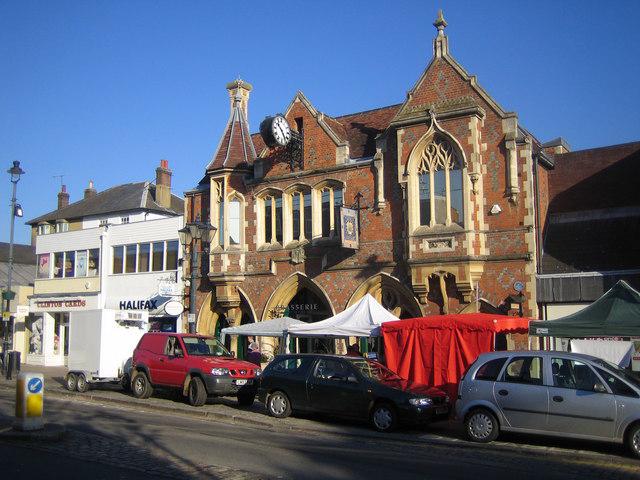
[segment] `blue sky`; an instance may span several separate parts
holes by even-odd
[[[169,159],[174,190],[180,194],[197,183],[212,155],[228,117],[229,106],[225,84],[239,75],[254,85],[249,107],[251,130],[256,131],[263,116],[284,110],[298,89],[303,91],[318,109],[334,116],[401,102],[431,58],[437,8],[444,8],[451,53],[505,109],[518,112],[521,123],[542,141],[563,136],[574,150],[640,140],[638,125],[640,62],[640,3],[634,0],[605,2],[584,0],[566,1],[299,1],[259,2],[134,0],[124,1],[53,1],[5,0],[0,3],[0,200],[0,241],[9,241],[10,182],[5,170],[17,159],[27,173],[18,184],[18,198],[28,220],[54,209],[62,173],[72,201],[78,201],[91,178],[99,191],[126,182],[153,180],[160,159]],[[18,218],[15,241],[29,243],[29,230]]]

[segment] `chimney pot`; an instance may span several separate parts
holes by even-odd
[[[166,208],[170,208],[171,204],[171,182],[172,172],[168,167],[168,160],[160,160],[160,166],[156,168],[156,203]]]
[[[90,180],[88,186],[89,187],[84,190],[84,199],[91,197],[96,195],[97,193],[96,189],[94,188],[94,184],[92,180]]]

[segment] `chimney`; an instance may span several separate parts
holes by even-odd
[[[551,155],[567,153],[571,151],[571,147],[564,138],[560,137],[542,144],[542,146],[545,152],[546,153]]]
[[[94,184],[92,180],[90,180],[89,183],[88,187],[84,191],[84,199],[86,199],[94,196],[97,194],[97,190],[94,188]]]
[[[61,191],[57,194],[58,200],[58,210],[67,207],[69,204],[69,200],[70,196],[68,192],[66,190],[66,185],[62,185],[61,187]]]
[[[235,81],[228,83],[226,87],[229,92],[232,112],[237,102],[241,110],[244,114],[245,119],[248,119],[248,103],[250,92],[253,88],[251,84],[240,79],[235,80]]]
[[[161,160],[160,165],[156,170],[156,191],[155,200],[161,207],[170,208],[171,204],[171,183],[172,171],[169,169],[167,160]]]

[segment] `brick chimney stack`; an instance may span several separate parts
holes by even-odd
[[[92,180],[90,180],[89,183],[88,187],[84,191],[84,199],[86,199],[94,196],[97,194],[97,190],[94,188],[94,184]]]
[[[66,190],[66,185],[62,185],[61,187],[61,191],[57,194],[58,200],[58,210],[68,206],[69,204],[69,200],[70,196],[68,192]]]
[[[156,168],[156,196],[155,200],[161,207],[170,208],[171,204],[171,183],[172,171],[169,169],[167,160],[160,160],[160,166]]]

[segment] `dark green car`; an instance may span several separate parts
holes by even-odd
[[[402,379],[381,364],[358,357],[312,354],[278,355],[265,369],[259,383],[258,398],[264,402],[270,415],[279,418],[287,417],[294,411],[317,412],[343,417],[368,420],[376,430],[384,432],[391,431],[399,424],[422,424],[447,418],[450,411],[450,401],[444,392],[435,388]]]

